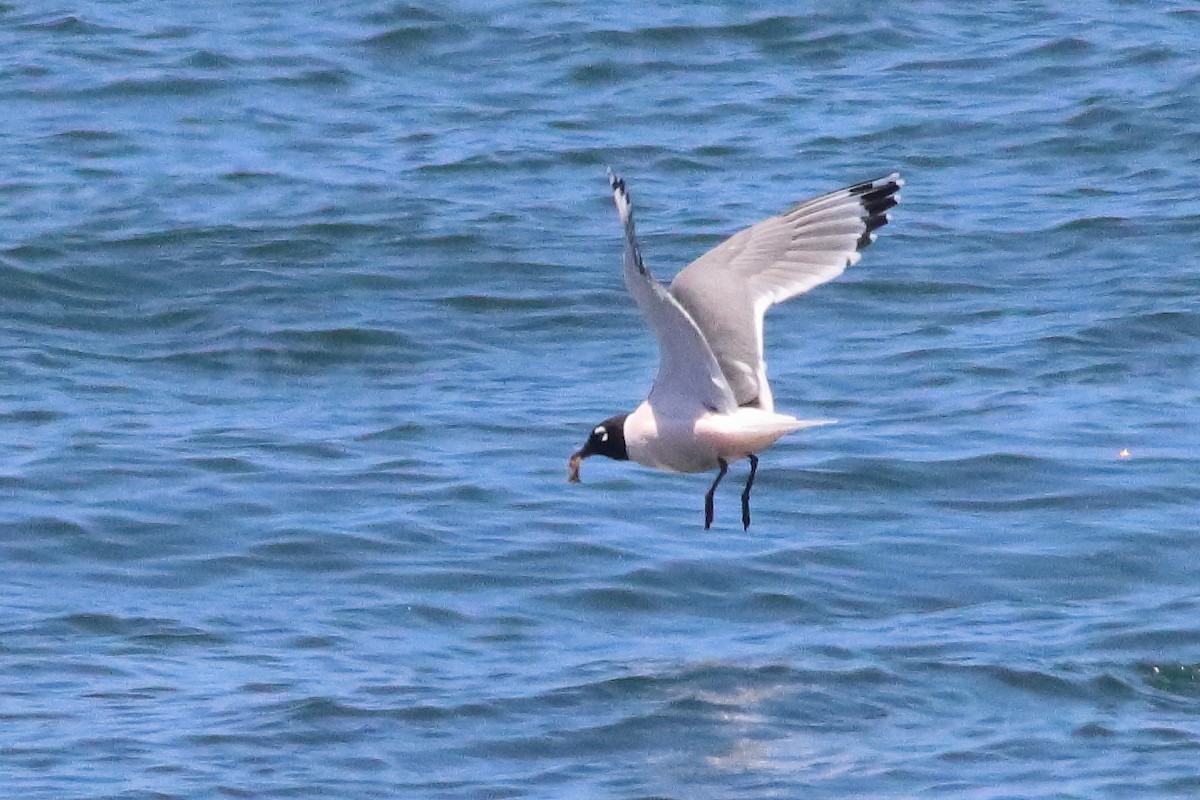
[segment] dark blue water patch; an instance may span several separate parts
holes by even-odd
[[[120,29],[102,25],[75,15],[65,15],[61,16],[49,16],[42,19],[32,20],[18,23],[17,29],[31,32],[41,32],[70,37],[98,36],[119,33]]]
[[[268,334],[252,330],[225,330],[213,334],[210,320],[198,325],[195,320],[179,326],[183,333],[198,332],[199,336],[164,335],[169,328],[148,329],[146,319],[128,323],[137,331],[136,342],[99,341],[87,351],[63,352],[74,357],[111,359],[115,357],[131,363],[218,374],[231,372],[265,372],[270,374],[299,376],[333,370],[342,370],[395,358],[410,365],[421,359],[411,356],[420,350],[399,332],[357,329],[278,331]]]
[[[68,150],[77,157],[87,159],[103,159],[128,157],[140,152],[131,137],[112,131],[88,129],[84,128],[64,131],[51,135],[49,139],[53,145]]]
[[[244,474],[260,471],[260,467],[256,466],[253,462],[244,458],[234,457],[207,457],[189,459],[188,463],[192,466],[202,470],[222,474]]]
[[[55,422],[64,418],[65,414],[49,409],[19,409],[0,415],[0,423],[10,423],[18,425],[41,425]]]
[[[225,638],[211,631],[180,625],[172,620],[159,620],[117,619],[107,615],[77,615],[66,619],[66,623],[89,635],[105,637],[119,637],[118,652],[127,655],[149,652],[158,653],[193,647],[207,649],[228,643]]]
[[[187,54],[178,62],[178,66],[204,71],[211,71],[218,72],[235,68],[242,65],[242,61],[229,54],[207,49],[199,49]]]
[[[1024,51],[1020,54],[1034,60],[1040,60],[1045,57],[1052,59],[1060,57],[1070,60],[1075,60],[1093,53],[1097,49],[1092,42],[1074,36],[1070,36],[1039,44],[1034,47]]]
[[[385,543],[342,534],[330,535],[321,530],[282,529],[273,532],[274,540],[261,541],[246,553],[253,568],[275,571],[315,572],[324,575],[336,573],[353,573],[360,568],[362,558],[372,552],[389,552],[393,548]]]
[[[1197,697],[1200,693],[1200,665],[1192,664],[1154,664],[1149,663],[1138,665],[1139,672],[1150,688],[1185,699]]]

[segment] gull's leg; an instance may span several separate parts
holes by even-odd
[[[718,485],[728,470],[728,462],[718,457],[719,472],[705,496],[705,530],[710,529],[714,515],[714,493]]]
[[[758,464],[758,457],[751,453],[748,457],[750,461],[750,472],[743,492],[741,496],[742,504],[742,518],[744,530],[748,530],[750,522],[750,515],[749,502],[751,489],[754,481]]]

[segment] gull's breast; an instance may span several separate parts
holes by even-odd
[[[657,409],[646,400],[626,418],[624,426],[625,444],[631,460],[646,466],[669,471],[689,473],[709,471],[717,468],[720,454],[713,440],[696,434],[696,424],[699,419],[711,413],[701,407],[693,413],[673,408],[668,414],[667,409]]]

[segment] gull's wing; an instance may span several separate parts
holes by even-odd
[[[737,404],[714,354],[697,324],[665,287],[656,280],[644,266],[634,227],[631,201],[624,181],[609,171],[609,177],[615,203],[623,224],[625,237],[624,260],[624,277],[628,290],[650,325],[658,341],[660,352],[660,366],[649,399],[652,405],[702,405],[713,411],[728,413],[736,409]]]
[[[768,308],[834,278],[860,259],[860,251],[875,239],[874,230],[888,223],[887,211],[898,203],[901,180],[897,172],[804,201],[786,212],[737,233],[684,268],[671,283],[670,292],[689,313],[707,340],[739,405],[756,405],[768,411],[774,409],[763,354],[763,316]]]

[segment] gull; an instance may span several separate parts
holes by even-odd
[[[861,250],[875,240],[875,230],[888,223],[888,210],[897,204],[903,182],[897,172],[812,198],[737,233],[682,269],[667,288],[645,266],[635,230],[632,202],[624,180],[608,170],[609,182],[624,231],[624,278],[627,289],[657,338],[661,362],[649,396],[633,412],[612,416],[593,428],[582,448],[568,459],[568,481],[578,483],[582,460],[595,454],[682,474],[719,470],[705,496],[705,529],[712,527],[715,490],[733,461],[748,458],[751,468],[741,497],[743,529],[750,525],[749,500],[758,465],[758,454],[787,433],[834,422],[830,420],[804,420],[775,412],[764,359],[763,318],[769,308],[835,278],[861,258]]]

